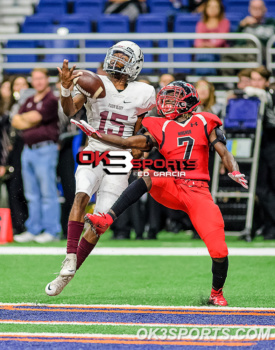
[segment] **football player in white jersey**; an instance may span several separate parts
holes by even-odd
[[[70,91],[73,79],[79,75],[73,74],[75,66],[69,69],[67,59],[63,63],[62,70],[58,68],[61,79],[61,102],[64,112],[68,117],[72,117],[85,105],[87,112],[88,123],[97,130],[101,132],[120,136],[126,138],[133,135],[140,129],[142,120],[146,113],[155,106],[155,91],[153,87],[147,84],[134,81],[142,69],[144,58],[140,47],[131,41],[121,41],[110,48],[105,57],[103,69],[107,72],[107,76],[99,75],[105,86],[106,96],[100,99],[87,98],[79,92],[72,98]],[[85,209],[95,191],[97,195],[95,213],[104,212],[110,208],[128,185],[128,175],[109,175],[104,172],[101,163],[93,169],[92,165],[79,165],[76,172],[76,193],[75,198],[68,222],[67,254],[58,277],[47,285],[45,290],[48,295],[54,296],[60,293],[73,277],[77,270],[96,245],[99,238],[89,227],[86,231],[79,243],[79,240],[84,227],[84,221]],[[105,145],[89,136],[89,144],[85,150],[97,151],[120,150],[114,147]]]

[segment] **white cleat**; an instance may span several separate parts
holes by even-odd
[[[13,238],[15,242],[22,243],[30,242],[35,240],[36,236],[31,233],[27,231],[26,231],[22,233],[14,236]]]
[[[63,277],[59,275],[56,279],[49,283],[47,285],[45,289],[46,294],[50,296],[55,296],[60,294],[65,287],[71,280],[73,277],[74,276],[69,276]]]
[[[66,277],[64,276],[74,276],[76,272],[77,261],[77,257],[76,254],[70,253],[72,254],[67,254],[65,259],[62,264],[62,267],[60,272],[60,276]]]
[[[38,243],[47,243],[52,242],[59,241],[59,238],[52,235],[52,234],[45,232],[40,234],[36,236],[35,235],[34,241]]]

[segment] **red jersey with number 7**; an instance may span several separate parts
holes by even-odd
[[[193,170],[183,170],[185,174],[185,179],[204,180],[209,180],[208,162],[209,158],[209,136],[213,130],[213,129],[222,125],[221,120],[216,115],[206,112],[202,112],[200,113],[193,113],[191,117],[183,122],[178,122],[174,120],[169,120],[159,117],[148,117],[143,120],[142,124],[156,140],[159,146],[159,151],[166,159],[187,160],[191,160],[195,167]]]

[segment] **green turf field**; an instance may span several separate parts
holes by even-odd
[[[149,330],[152,326],[146,325],[146,317],[154,317],[149,314],[130,314],[126,312],[124,316],[117,312],[118,323],[113,321],[114,314],[111,309],[99,314],[93,311],[87,317],[79,311],[63,313],[64,324],[51,324],[60,310],[61,304],[88,305],[139,305],[169,306],[174,307],[188,306],[208,308],[207,303],[211,287],[211,259],[207,256],[122,256],[90,255],[72,280],[59,296],[50,297],[45,294],[45,285],[55,278],[60,269],[63,256],[45,255],[0,255],[1,282],[0,287],[0,299],[3,315],[0,324],[0,332],[18,334],[22,332],[26,334],[77,334],[81,336],[90,335],[136,336],[141,327]],[[275,308],[274,256],[231,256],[229,262],[229,272],[224,291],[230,307]],[[111,240],[111,233],[109,230],[100,240],[98,247],[147,247],[179,247],[186,248],[204,247],[202,240],[191,240],[191,236],[182,232],[176,234],[161,232],[156,240],[135,241],[133,234],[131,240]],[[225,237],[229,248],[275,248],[275,241],[268,242],[259,237],[249,244],[235,237]],[[44,316],[31,308],[27,311],[15,311],[16,303],[29,303],[41,306],[46,314],[49,307],[55,307],[57,311],[49,312],[45,323],[41,325]],[[226,327],[225,317],[229,317],[229,323],[239,325],[238,311],[231,310],[228,316],[216,315],[219,326],[209,323],[208,328],[215,332],[220,327]],[[36,243],[17,244],[16,242],[1,247],[63,247],[65,252],[66,241],[40,245]],[[171,318],[171,325],[163,326],[169,330],[175,327],[174,323],[180,316],[184,324],[184,315],[169,315],[169,310],[166,315],[159,314],[155,320],[161,324],[163,316]],[[193,315],[188,311],[191,318],[187,318],[191,324],[185,326],[190,330],[197,324],[201,323],[202,311]],[[270,326],[270,336],[275,336],[275,327]],[[229,333],[234,336],[236,329],[232,326]],[[9,321],[9,314],[16,316]],[[137,325],[140,319],[145,325]],[[12,303],[10,311],[8,305],[3,303]],[[29,317],[34,317],[34,321],[29,321]],[[82,321],[89,320],[88,324]],[[247,322],[244,318],[243,325]],[[111,324],[105,324],[106,320]]]
[[[55,278],[54,272],[59,272],[62,256],[46,256],[14,255],[14,256],[0,256],[1,275],[0,294],[1,302],[10,303],[24,302],[43,303],[88,304],[175,305],[193,305],[197,306],[204,305],[211,289],[211,259],[207,257],[137,256],[90,256],[83,265],[74,278],[59,296],[53,297],[47,296],[44,291],[46,284]],[[275,287],[274,272],[274,257],[230,257],[230,267],[225,289],[225,293],[230,306],[251,307],[275,307],[274,291]]]

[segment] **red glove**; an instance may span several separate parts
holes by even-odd
[[[95,134],[99,137],[102,138],[101,134],[86,122],[84,120],[80,120],[79,122],[73,119],[71,119],[70,122],[78,127],[88,136],[93,136],[91,135]]]
[[[239,171],[233,171],[232,173],[228,173],[228,176],[233,180],[237,182],[243,186],[244,188],[248,189],[247,181],[248,180],[244,179],[245,175],[240,173]]]

